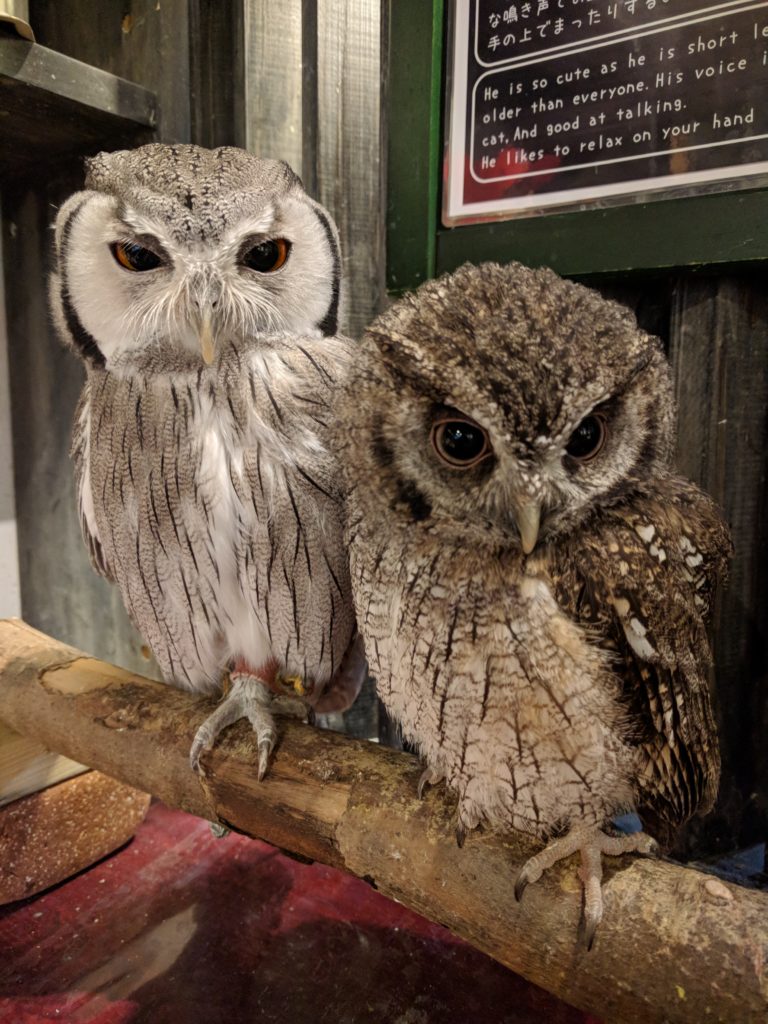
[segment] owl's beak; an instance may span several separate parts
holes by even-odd
[[[210,311],[205,310],[202,316],[200,324],[199,335],[203,360],[207,366],[213,362],[215,351],[215,340],[212,328],[211,317]]]
[[[526,555],[530,554],[536,546],[540,524],[540,504],[532,501],[518,506],[515,511],[515,518],[521,538],[521,544],[523,551]]]

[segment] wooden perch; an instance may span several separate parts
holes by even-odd
[[[521,863],[538,847],[523,837],[474,832],[459,851],[454,836],[455,802],[441,785],[430,789],[423,802],[415,796],[420,767],[414,757],[286,720],[280,722],[280,738],[267,778],[259,784],[255,773],[256,751],[246,722],[231,728],[204,760],[205,778],[196,778],[186,763],[192,735],[212,707],[209,701],[139,677],[89,657],[34,630],[18,620],[0,621],[0,715],[9,725],[49,747],[155,795],[172,805],[263,839],[296,854],[341,868],[365,879],[387,895],[441,923],[505,965],[568,1002],[611,1022],[764,1022],[768,1017],[768,894],[735,886],[669,862],[627,858],[605,863],[605,917],[591,952],[579,941],[580,887],[575,859],[550,871],[515,903],[512,882]]]

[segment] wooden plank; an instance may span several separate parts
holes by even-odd
[[[0,808],[0,905],[28,898],[86,869],[130,840],[148,810],[151,797],[98,772],[88,771]]]
[[[612,1022],[688,1024],[705,1020],[762,1024],[768,1011],[768,894],[731,885],[707,875],[663,861],[625,858],[606,864],[604,887],[606,914],[591,952],[579,942],[580,884],[573,861],[551,870],[516,903],[512,883],[516,870],[537,845],[524,835],[473,832],[459,850],[454,839],[455,798],[435,786],[421,802],[415,793],[420,767],[413,757],[287,721],[280,723],[280,739],[266,780],[256,781],[254,735],[246,722],[231,728],[204,760],[205,776],[199,779],[187,767],[189,740],[212,704],[185,692],[143,680],[81,654],[12,620],[0,623],[1,714],[13,727],[184,809],[232,824],[239,831],[366,878],[383,893],[444,924],[484,952],[568,1002]]]
[[[263,156],[287,160],[303,180],[308,192],[329,209],[340,231],[346,294],[342,312],[342,328],[356,337],[381,306],[383,298],[384,237],[382,223],[383,191],[380,136],[381,40],[379,0],[349,4],[336,0],[325,0],[321,3],[293,0],[276,6],[266,0],[252,0],[245,7],[246,148]]]
[[[53,100],[68,101],[78,106],[82,116],[108,115],[152,129],[156,124],[157,106],[155,94],[148,89],[45,47],[16,38],[0,36],[0,80],[4,83],[9,80],[30,90],[45,93]]]
[[[357,338],[381,307],[385,297],[384,194],[381,153],[381,105],[382,83],[381,58],[381,0],[366,0],[351,5],[340,0],[323,0],[318,4],[305,0],[303,7],[304,70],[303,75],[303,167],[306,186],[331,212],[339,229],[344,270],[344,289],[341,313],[341,330]],[[373,681],[368,678],[354,706],[334,720],[330,715],[320,719],[323,725],[360,737],[378,737],[385,714],[377,698]]]
[[[766,637],[768,633],[768,489],[768,295],[763,274],[742,275],[720,278],[685,278],[676,289],[670,355],[675,375],[679,416],[678,465],[683,473],[700,483],[723,506],[736,545],[728,584],[718,600],[714,632],[714,652],[717,669],[715,691],[725,767],[716,815],[703,825],[708,833],[700,841],[725,846],[765,841],[768,830],[768,679],[766,664]]]
[[[17,733],[0,721],[0,807],[85,771],[85,767],[59,754],[49,751],[39,743]]]
[[[227,145],[243,146],[245,141],[244,100],[244,4],[238,0],[189,0],[191,142],[210,148]]]
[[[88,64],[142,85],[158,95],[157,138],[161,141],[189,142],[191,129],[190,48],[189,0],[101,0],[96,4],[83,0],[57,0],[53,3],[36,4],[31,13],[33,28],[40,43]]]
[[[142,87],[38,45],[14,38],[0,37],[0,175],[6,187],[18,178],[26,180],[47,170],[51,161],[96,153],[101,149],[125,144],[127,138],[137,143],[151,139],[156,120],[157,106],[155,94]]]
[[[302,0],[282,0],[278,5],[271,0],[250,0],[245,6],[244,20],[245,86],[245,145],[248,150],[262,157],[286,160],[298,175],[304,177],[303,158],[302,87]]]
[[[342,312],[342,330],[357,338],[375,313],[379,311],[384,293],[384,236],[382,228],[383,188],[381,173],[380,120],[381,71],[380,0],[359,0],[354,5],[338,0],[325,0],[317,6],[317,138],[316,161],[317,198],[329,209],[339,228],[345,271],[346,298]]]

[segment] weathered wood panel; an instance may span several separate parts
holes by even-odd
[[[316,164],[317,198],[330,209],[339,227],[347,281],[346,330],[356,338],[380,307],[384,298],[383,198],[381,156],[381,65],[380,0],[359,0],[354,5],[338,0],[326,0],[317,5],[317,139]]]
[[[245,137],[244,96],[244,5],[241,0],[189,0],[190,73],[190,114],[191,118],[190,139],[197,144],[211,148],[226,145],[244,146]]]
[[[301,176],[308,191],[329,209],[339,227],[344,262],[346,298],[341,327],[356,337],[385,302],[383,196],[381,130],[381,0],[366,0],[353,4],[337,0],[315,2],[291,0],[277,6],[267,0],[247,0],[245,11],[246,85],[245,89],[246,147],[263,156],[286,159]]]
[[[245,119],[245,146],[252,152],[267,158],[286,160],[298,175],[305,177],[303,162],[302,73],[302,0],[282,0],[277,4],[270,0],[245,0],[245,74],[244,97]],[[307,186],[312,192],[312,183],[307,181]]]
[[[718,603],[714,630],[715,694],[724,761],[720,801],[701,838],[706,846],[727,848],[733,840],[745,846],[768,837],[768,612],[768,291],[763,274],[742,274],[731,277],[689,277],[680,281],[675,291],[670,348],[679,408],[678,465],[683,473],[695,480],[721,503],[732,531],[735,548],[728,585]]]

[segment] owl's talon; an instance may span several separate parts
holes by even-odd
[[[270,756],[274,746],[276,738],[273,733],[272,737],[261,741],[258,746],[258,771],[257,775],[258,781],[262,781],[267,771]]]
[[[202,754],[213,746],[216,734],[210,717],[205,720],[196,733],[190,748],[189,757],[189,763],[191,768],[195,773],[200,774],[203,770],[200,764],[200,758]]]
[[[602,851],[599,841],[580,846],[581,858],[581,864],[579,870],[579,876],[583,885],[583,936],[588,951],[592,948],[597,928],[603,917],[602,878]]]
[[[596,931],[602,917],[602,907],[601,909],[600,918],[595,920],[587,920],[586,914],[584,918],[584,925],[583,936],[587,951],[591,951],[593,947]]]
[[[231,688],[212,714],[202,723],[194,737],[189,756],[190,765],[194,771],[199,772],[201,754],[212,747],[219,733],[242,718],[248,718],[254,730],[258,747],[258,780],[262,780],[267,770],[269,758],[276,741],[276,732],[271,710],[272,695],[262,680],[257,676],[246,673],[233,672],[231,676]]]
[[[545,871],[559,861],[579,851],[581,858],[579,874],[583,887],[583,935],[588,950],[592,948],[597,928],[603,916],[602,877],[602,855],[617,856],[626,853],[635,853],[653,857],[659,853],[658,843],[650,836],[642,832],[610,836],[598,827],[576,827],[564,836],[549,843],[545,848],[525,862],[519,873],[514,890],[518,903],[528,883],[537,881]]]
[[[430,768],[425,768],[420,777],[417,786],[417,795],[419,800],[423,799],[425,785],[435,785],[442,781],[445,777],[441,773],[435,772]]]

